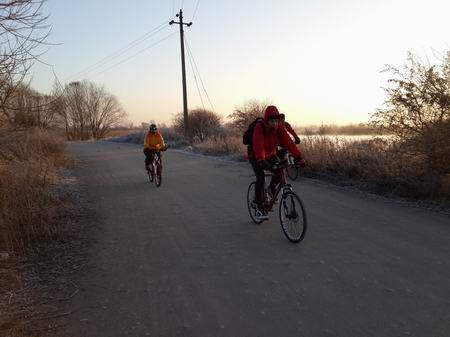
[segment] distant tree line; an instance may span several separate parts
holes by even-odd
[[[126,115],[117,98],[106,90],[103,86],[84,80],[85,81],[68,83],[62,90],[56,90],[50,95],[40,93],[25,85],[16,86],[8,99],[8,105],[3,105],[0,111],[0,125],[4,128],[19,130],[36,127],[44,129],[53,128],[64,128],[68,140],[77,140],[98,139],[104,138],[107,132],[112,128],[120,125],[124,122]]]
[[[298,128],[299,133],[305,135],[378,135],[386,133],[383,132],[369,123],[359,123],[357,124],[338,125],[332,124],[323,124],[319,126],[310,126],[302,127]]]

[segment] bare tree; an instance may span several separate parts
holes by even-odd
[[[72,82],[65,86],[62,99],[63,103],[63,108],[60,112],[61,116],[64,121],[66,132],[67,140],[87,140],[89,137],[87,126],[88,118],[85,103],[86,91],[85,89],[86,85],[81,82]]]
[[[0,124],[10,123],[15,118],[14,109],[9,109],[9,100],[23,82],[31,67],[43,52],[40,48],[45,42],[50,32],[50,27],[47,23],[48,17],[43,14],[42,11],[45,0],[11,0],[0,2]]]
[[[105,90],[105,88],[85,80],[81,82],[73,82],[67,85],[64,91],[62,101],[63,103],[60,112],[65,128],[67,139],[71,140],[75,139],[84,140],[91,138],[99,139],[104,137],[111,128],[119,125],[123,122],[126,115],[117,98],[113,95]]]
[[[86,107],[88,114],[91,134],[93,138],[98,139],[104,138],[106,134],[111,128],[119,126],[124,121],[126,114],[115,96],[107,92],[103,86],[98,86],[92,83],[89,83],[86,94]]]
[[[243,131],[247,129],[250,123],[259,117],[263,117],[266,106],[270,103],[256,100],[252,100],[245,103],[241,106],[236,107],[233,112],[233,113],[228,116],[231,121],[230,125],[240,131]]]
[[[193,139],[201,142],[212,136],[216,135],[220,132],[221,128],[221,124],[222,118],[217,114],[212,111],[204,109],[198,108],[190,111],[188,116],[189,130],[189,137]],[[182,112],[174,116],[173,125],[175,129],[179,132],[184,132],[184,118]]]

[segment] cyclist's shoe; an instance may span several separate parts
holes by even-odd
[[[256,210],[255,216],[256,220],[260,221],[264,221],[269,219],[269,217],[266,211]]]

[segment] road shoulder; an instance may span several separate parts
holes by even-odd
[[[0,262],[0,275],[2,290],[0,297],[0,335],[5,336],[45,336],[50,333],[57,332],[60,327],[64,326],[65,318],[71,314],[69,309],[70,301],[77,296],[80,291],[76,280],[85,272],[89,257],[89,249],[95,237],[96,226],[98,219],[87,198],[83,186],[74,176],[72,170],[62,170],[60,179],[51,192],[58,201],[58,205],[52,212],[56,230],[52,238],[36,245],[24,257],[4,256]]]

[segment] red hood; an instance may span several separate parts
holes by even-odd
[[[276,106],[270,105],[266,107],[264,118],[264,121],[267,123],[270,118],[279,118],[280,115],[278,110]]]

